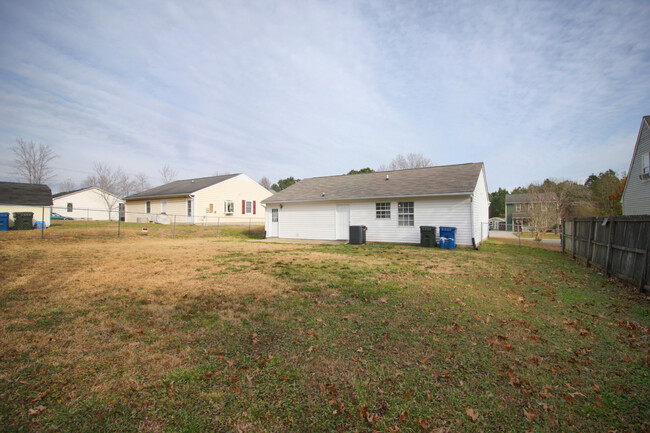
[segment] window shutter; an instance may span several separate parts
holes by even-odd
[[[245,214],[245,200],[242,200],[242,214]]]
[[[256,201],[253,201],[253,213],[255,216],[256,212]]]

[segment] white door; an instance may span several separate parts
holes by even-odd
[[[350,213],[350,205],[336,205],[336,240],[349,240]]]
[[[279,209],[271,209],[270,217],[269,230],[268,237],[278,237],[279,235]]]
[[[193,201],[191,198],[187,200],[187,222],[188,224],[192,224],[194,223],[193,210]]]

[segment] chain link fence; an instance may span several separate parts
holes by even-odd
[[[17,230],[10,221],[8,232],[0,232],[0,240],[21,239],[87,238],[134,237],[200,237],[239,236],[253,238],[263,238],[265,234],[264,228],[265,220],[264,216],[183,215],[160,213],[131,212],[117,207],[109,211],[105,209],[77,208],[72,213],[65,207],[43,207],[41,212],[34,212],[32,228],[39,227],[32,230]],[[43,219],[47,223],[49,218],[49,225],[40,223]]]

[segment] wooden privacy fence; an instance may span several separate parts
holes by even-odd
[[[573,258],[578,257],[586,261],[587,266],[595,265],[604,270],[607,276],[614,275],[623,280],[636,285],[641,290],[649,290],[650,268],[650,215],[642,216],[619,216],[563,219],[562,238],[562,253],[571,253]]]

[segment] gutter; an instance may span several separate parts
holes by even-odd
[[[478,250],[475,239],[474,234],[474,227],[473,208],[474,194],[473,192],[470,196],[470,201],[469,205],[470,207],[470,211],[471,225],[470,223],[471,229],[471,233],[472,245],[474,249],[474,250]]]

